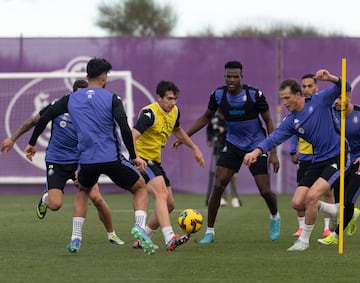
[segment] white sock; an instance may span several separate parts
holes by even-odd
[[[324,220],[324,231],[329,229],[330,218],[329,217],[325,217]]]
[[[303,230],[299,238],[299,240],[300,240],[306,243],[309,243],[309,240],[314,227],[314,225],[310,225],[304,224]]]
[[[146,225],[145,230],[146,234],[151,238],[152,236],[156,231],[157,230],[152,230],[152,229],[147,226],[149,225]]]
[[[172,238],[173,238],[174,234],[173,228],[170,226],[166,226],[168,227],[163,227],[161,230],[163,234],[165,242],[166,245]]]
[[[208,234],[206,233],[215,234],[215,228],[214,227],[210,228],[212,227],[207,227],[206,232],[204,233]]]
[[[111,231],[113,232],[107,232],[107,236],[109,240],[110,238],[111,240],[112,236],[116,236],[116,235],[115,231]]]
[[[278,211],[275,215],[270,215],[270,218],[274,220],[280,219],[280,215]]]
[[[44,195],[43,193],[42,200],[46,205],[47,207],[47,203],[48,193],[47,191]]]
[[[305,223],[304,220],[305,222],[305,217],[304,216],[302,217],[297,217],[299,225],[299,228],[303,228]]]
[[[80,217],[73,217],[73,227],[71,239],[72,241],[75,238],[80,238],[80,241],[82,238],[82,229],[85,219],[86,218]]]
[[[338,211],[337,206],[337,204],[330,204],[323,201],[319,201],[320,205],[319,210],[320,212],[324,212],[329,214],[332,215],[336,215]]]
[[[147,214],[146,212],[141,210],[137,210],[136,212],[135,210],[135,224],[138,224],[141,228],[145,229],[146,219]]]

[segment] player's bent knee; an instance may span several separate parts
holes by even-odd
[[[95,198],[91,198],[91,200],[93,204],[96,208],[100,208],[104,206],[105,202],[103,198],[99,197]]]
[[[304,202],[294,201],[292,201],[291,204],[292,208],[298,211],[305,211],[305,207],[306,207]]]
[[[55,211],[59,210],[62,206],[62,202],[54,202],[50,204],[49,203],[48,207],[50,210]]]
[[[306,205],[313,205],[317,203],[319,199],[320,198],[316,195],[318,194],[313,194],[309,192],[306,196]]]

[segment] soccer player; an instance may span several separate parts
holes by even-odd
[[[293,197],[292,203],[300,208],[302,204],[305,211],[305,222],[303,230],[300,236],[297,240],[287,251],[302,251],[308,249],[309,245],[309,241],[317,216],[318,210],[324,211],[323,206],[324,202],[319,202],[319,198],[332,188],[339,178],[340,158],[340,137],[334,126],[330,109],[334,101],[339,95],[341,88],[341,79],[337,76],[333,75],[323,68],[316,72],[315,78],[319,80],[333,82],[334,85],[313,95],[310,101],[305,103],[300,84],[295,79],[289,79],[285,80],[280,84],[279,91],[279,95],[282,100],[285,107],[289,110],[290,114],[285,117],[277,128],[251,152],[246,154],[244,158],[244,163],[249,166],[254,163],[261,154],[268,151],[282,143],[295,134],[313,145],[313,156],[312,163],[300,181]],[[331,219],[337,219],[338,210],[335,205],[332,211],[327,211],[330,215]],[[345,171],[349,166],[349,157],[346,160]]]
[[[172,134],[183,143],[193,150],[195,159],[202,168],[205,164],[202,153],[196,144],[194,143],[180,126],[180,112],[176,104],[179,94],[179,89],[173,82],[161,80],[156,86],[157,101],[142,108],[137,121],[132,131],[136,146],[137,154],[147,162],[146,172],[142,174],[147,184],[148,191],[154,196],[155,202],[155,208],[153,213],[149,218],[146,231],[150,238],[160,225],[165,242],[166,250],[171,252],[180,245],[188,241],[191,234],[181,236],[174,233],[170,220],[169,213],[173,211],[175,204],[170,182],[161,163],[161,154],[169,139]],[[133,246],[140,247],[140,243],[136,241]]]
[[[351,165],[348,174],[345,179],[344,190],[344,223],[343,228],[347,230],[347,235],[352,236],[356,231],[356,224],[355,222],[359,216],[359,209],[353,207],[360,193],[360,170],[359,166],[360,162],[360,105],[354,105],[351,101],[352,97],[350,85],[348,86],[346,94],[345,113],[346,119],[345,126],[346,124],[345,132],[346,138],[349,144],[351,159]],[[318,242],[325,245],[338,244],[339,226],[337,226],[334,232],[330,235],[322,239],[318,239]],[[338,97],[335,101],[333,109],[334,118],[340,130],[341,111],[341,97]],[[339,203],[339,195],[338,190],[335,190],[336,202]]]
[[[144,170],[145,162],[136,155],[132,134],[127,121],[127,116],[120,97],[105,88],[109,71],[113,68],[109,62],[101,58],[92,58],[86,66],[88,83],[88,88],[82,89],[65,96],[53,104],[40,118],[27,147],[25,149],[25,154],[30,160],[36,151],[35,142],[50,120],[63,113],[69,113],[72,118],[77,129],[79,162],[78,180],[79,184],[79,191],[74,200],[73,229],[71,240],[67,248],[69,252],[76,252],[80,249],[81,241],[82,225],[87,213],[87,203],[91,189],[98,181],[101,174],[107,175],[116,185],[133,193],[133,206],[135,214],[135,224],[131,231],[135,238],[139,240],[145,253],[150,254],[155,253],[153,243],[144,231],[148,205],[148,195],[145,182],[136,169]],[[121,139],[117,131],[117,125],[119,126],[123,142],[128,150],[131,163],[122,155],[121,144]]]
[[[69,114],[65,114],[52,119],[51,135],[46,152],[45,159],[47,171],[46,170],[47,179],[45,192],[42,195],[36,209],[36,214],[39,219],[44,219],[48,208],[53,211],[57,211],[62,207],[64,188],[68,179],[73,179],[75,182],[75,173],[78,165],[77,160],[77,137],[76,130]],[[115,245],[121,245],[125,243],[116,235],[113,226],[111,212],[106,202],[103,198],[100,192],[97,183],[92,190],[89,196],[95,207],[97,208],[99,217],[103,223],[107,232],[108,240]],[[41,116],[50,106],[49,104],[39,112],[23,122],[21,126],[16,131],[12,137],[3,140],[1,146],[1,151],[7,151],[11,150],[14,144],[19,137],[36,125]],[[88,83],[84,80],[76,80],[73,85],[73,91],[87,87]]]
[[[226,123],[227,131],[226,144],[217,162],[214,188],[208,203],[208,224],[204,237],[198,242],[201,244],[209,244],[214,242],[215,236],[215,230],[214,226],[222,195],[234,174],[238,172],[241,166],[245,153],[249,152],[254,149],[256,144],[263,140],[267,134],[273,132],[274,126],[269,109],[269,106],[262,92],[254,87],[247,85],[241,83],[243,78],[242,71],[243,67],[241,63],[237,61],[230,61],[225,64],[225,77],[226,86],[218,88],[211,94],[207,109],[195,122],[186,133],[191,136],[209,123],[214,114],[218,111],[222,113]],[[278,211],[276,194],[271,191],[268,161],[273,165],[274,172],[278,172],[279,164],[275,149],[270,151],[270,157],[265,150],[261,156],[254,165],[250,166],[250,171],[254,178],[259,191],[266,203],[270,211],[270,240],[277,240],[280,234],[280,215]],[[267,131],[262,127],[259,115],[265,123]],[[174,145],[180,144],[177,140]]]
[[[313,151],[312,145],[295,135],[290,138],[290,150],[291,160],[294,164],[298,164],[297,177],[297,182],[299,182],[302,178],[307,169],[311,164],[312,157]],[[301,85],[305,101],[306,102],[310,100],[313,94],[318,92],[318,85],[317,81],[314,77],[314,74],[304,74],[301,79]],[[297,231],[292,235],[295,237],[299,237],[303,229],[305,217],[305,211],[297,210],[297,216],[299,227]],[[324,214],[324,223],[323,238],[328,236],[332,233],[329,228],[330,218],[328,214]],[[334,195],[332,190],[325,192],[324,198],[327,203],[334,203]]]

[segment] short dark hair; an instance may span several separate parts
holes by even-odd
[[[179,90],[178,86],[174,83],[170,81],[161,80],[157,85],[156,90],[157,95],[158,95],[162,98],[164,97],[166,92],[169,91],[175,92],[173,93],[178,96]]]
[[[88,82],[85,80],[76,80],[73,85],[73,92],[74,92],[80,88],[87,88],[88,86]]]
[[[238,61],[230,61],[228,62],[224,65],[225,70],[226,69],[238,69],[242,70],[243,68],[242,64]]]
[[[315,84],[317,84],[317,79],[316,79],[314,74],[310,73],[306,74],[304,74],[301,78],[301,80],[309,78],[313,79]]]
[[[87,74],[89,79],[95,78],[99,76],[104,73],[108,73],[112,68],[112,65],[106,60],[102,58],[94,58],[90,60],[89,61],[86,68]]]
[[[286,87],[290,87],[291,93],[296,94],[298,91],[302,96],[302,90],[300,85],[297,81],[296,79],[287,79],[283,81],[282,81],[279,87],[280,92],[281,91],[285,89]]]

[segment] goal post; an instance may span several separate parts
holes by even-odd
[[[72,86],[75,81],[79,79],[86,79],[86,72],[75,72],[56,71],[52,72],[0,73],[0,115],[1,133],[0,140],[11,136],[22,123],[31,116],[38,112],[45,106],[66,94],[72,92]],[[40,184],[45,182],[45,152],[51,133],[50,123],[38,140],[37,147],[37,153],[31,162],[27,160],[23,151],[31,134],[32,130],[26,133],[16,141],[12,150],[0,157],[0,163],[7,162],[2,167],[0,175],[0,184]],[[127,114],[130,127],[132,127],[134,115],[134,104],[132,88],[133,79],[131,71],[111,71],[108,76],[106,88],[111,91],[117,94],[122,98],[125,110]],[[101,182],[108,183],[108,178],[101,177]]]

